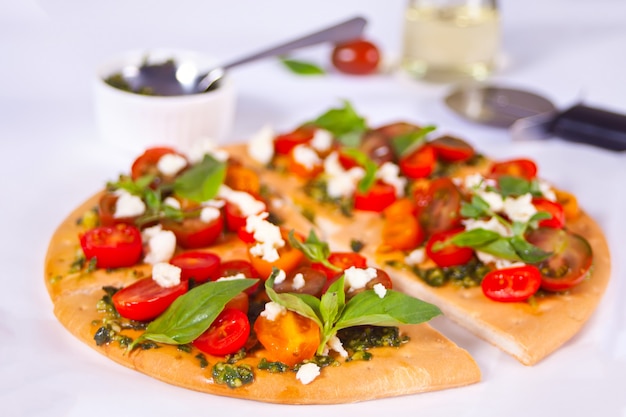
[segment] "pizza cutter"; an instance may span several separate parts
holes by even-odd
[[[558,109],[547,99],[532,92],[509,88],[484,85],[460,86],[445,98],[446,104],[459,115],[474,122],[498,127],[509,128],[514,140],[533,138],[543,139],[555,136],[568,141],[588,144],[615,151],[626,151],[626,115],[588,106],[581,103],[562,111]]]

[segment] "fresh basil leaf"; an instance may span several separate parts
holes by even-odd
[[[291,246],[301,251],[311,261],[321,263],[328,268],[333,270],[340,271],[340,269],[328,261],[328,258],[330,251],[327,243],[320,241],[315,233],[312,229],[304,243],[295,238],[295,234],[294,230],[291,230],[288,235],[288,240]]]
[[[432,131],[436,130],[436,126],[428,125],[416,131],[401,135],[392,138],[390,142],[396,156],[400,158],[403,156],[408,155],[423,145],[426,141],[426,136]]]
[[[533,264],[538,263],[546,259],[551,256],[551,253],[545,251],[534,245],[533,245],[520,236],[513,236],[510,240],[511,244],[520,258],[524,262]]]
[[[324,326],[321,319],[320,304],[320,300],[313,296],[306,294],[284,293],[277,293],[273,288],[274,283],[278,270],[275,269],[265,283],[265,289],[270,300],[279,304],[287,309],[295,312],[316,322],[321,330]]]
[[[486,216],[491,214],[490,206],[484,199],[477,195],[473,195],[470,203],[462,202],[460,212],[461,216],[468,218],[478,218]]]
[[[320,310],[322,321],[326,327],[324,330],[330,330],[341,314],[345,306],[344,276],[343,275],[335,281],[321,297]]]
[[[221,312],[228,301],[246,289],[251,287],[259,280],[253,279],[240,279],[236,280],[207,282],[194,288],[176,299],[165,312],[149,324],[144,333],[130,345],[131,349],[142,341],[147,340],[171,344],[182,344],[189,343],[206,331]]]
[[[550,219],[554,216],[550,213],[545,211],[539,211],[532,216],[527,223],[527,226],[533,229],[534,229],[538,228],[538,224],[541,220],[545,220]],[[522,236],[523,232],[518,234]]]
[[[143,198],[146,203],[146,205],[149,209],[158,210],[161,205],[161,195],[160,190],[156,189],[157,190],[153,190],[146,187]]]
[[[322,68],[315,64],[308,62],[301,61],[287,58],[281,58],[280,60],[285,67],[295,74],[302,75],[322,75],[326,73]]]
[[[142,197],[144,196],[145,191],[154,180],[156,176],[154,175],[145,175],[134,181],[129,177],[124,176],[120,178],[118,182],[111,182],[107,184],[107,188],[118,189],[122,189],[134,195]]]
[[[441,310],[434,305],[393,290],[388,290],[382,299],[373,291],[369,290],[357,294],[347,302],[341,315],[334,327],[335,331],[341,329],[360,325],[393,326],[404,324],[417,324],[425,322],[441,314]]]
[[[497,232],[480,228],[469,230],[457,234],[450,239],[450,242],[457,246],[462,247],[479,248],[503,237]]]
[[[500,237],[500,238],[487,244],[480,247],[475,248],[475,249],[495,256],[504,259],[512,261],[521,261],[515,249],[510,242],[510,238]]]
[[[209,155],[205,155],[204,159],[199,163],[191,167],[176,179],[174,185],[174,192],[179,196],[197,202],[202,202],[207,201],[213,198],[217,195],[219,188],[222,184],[226,173],[226,162],[219,161]]]
[[[510,196],[520,196],[531,192],[531,182],[523,178],[518,177],[509,175],[503,175],[498,178],[499,191],[503,198]]]
[[[363,193],[367,193],[376,182],[377,164],[373,161],[363,152],[357,149],[351,148],[345,148],[342,152],[348,156],[354,159],[358,164],[364,168],[365,174],[363,178],[359,181],[358,188],[359,192]]]
[[[344,107],[329,110],[310,123],[320,128],[330,131],[337,140],[345,146],[357,147],[360,143],[362,133],[366,131],[367,127],[365,119],[357,114],[350,102],[344,100]]]

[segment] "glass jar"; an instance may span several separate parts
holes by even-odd
[[[500,27],[497,0],[409,0],[405,15],[404,41],[402,63],[402,68],[413,77],[436,82],[451,82],[471,79],[484,80],[495,70],[500,46]]]

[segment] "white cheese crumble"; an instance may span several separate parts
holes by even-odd
[[[490,209],[494,212],[501,212],[504,207],[504,201],[501,194],[491,191],[477,191],[476,194],[484,200],[488,204]]]
[[[351,290],[355,290],[359,289],[364,288],[369,281],[377,276],[377,272],[376,269],[370,267],[365,269],[359,268],[353,266],[344,271],[345,280]]]
[[[248,143],[248,153],[253,159],[262,164],[268,164],[274,156],[274,144],[273,140],[275,135],[273,129],[267,124],[251,137]]]
[[[329,150],[332,144],[333,138],[332,134],[328,131],[324,129],[316,129],[313,137],[310,144],[314,149],[320,152],[324,152]]]
[[[162,287],[167,288],[173,287],[181,283],[181,268],[178,267],[165,262],[159,262],[154,264],[152,270],[152,278],[158,285]]]
[[[328,340],[327,345],[329,349],[334,351],[338,353],[341,357],[346,358],[348,357],[348,353],[343,346],[343,345],[340,339],[335,335]]]
[[[301,383],[305,385],[310,383],[317,378],[320,374],[320,368],[317,364],[313,363],[306,363],[301,366],[298,371],[296,375],[296,379],[298,379]]]
[[[532,195],[528,193],[518,197],[508,197],[504,199],[504,204],[503,211],[512,221],[527,222],[537,211],[535,207],[532,203]]]
[[[280,315],[286,312],[286,308],[277,303],[270,301],[265,304],[265,309],[259,314],[268,320],[273,321]]]
[[[236,273],[238,274],[222,277],[218,278],[217,281],[230,281],[244,279],[248,278],[245,274],[241,273]]]
[[[250,248],[249,252],[254,256],[259,257],[269,262],[273,262],[279,259],[278,248],[285,246],[285,242],[283,238],[279,227],[266,220],[269,215],[266,211],[257,215],[247,216],[245,229],[248,233],[252,233],[255,240],[256,244]]]
[[[157,163],[157,167],[158,171],[164,175],[169,176],[173,176],[179,173],[182,169],[186,167],[188,163],[186,158],[180,155],[171,153],[167,153],[160,158]]]
[[[295,146],[292,150],[294,159],[297,163],[301,165],[310,171],[314,168],[322,163],[322,161],[315,150],[309,146],[304,144],[300,144]]]
[[[422,246],[422,248],[419,248],[415,249],[408,254],[404,259],[406,264],[411,265],[417,265],[425,261],[426,257],[425,250]]]
[[[147,254],[144,259],[145,263],[155,264],[161,262],[166,262],[173,257],[176,247],[176,236],[172,231],[164,230],[158,225],[145,229],[142,233],[142,238],[148,248]]]
[[[274,284],[279,284],[285,281],[286,278],[286,274],[284,270],[280,269],[279,269],[276,278],[275,276]]]
[[[181,205],[180,203],[176,198],[172,197],[166,197],[163,202],[163,204],[168,206],[179,210],[181,209]]]
[[[204,158],[205,155],[209,155],[218,161],[226,161],[230,156],[228,151],[219,148],[213,140],[209,138],[201,138],[201,139],[193,142],[187,154],[189,161],[194,164],[201,162]]]
[[[384,298],[387,292],[387,288],[381,283],[378,283],[373,286],[374,293],[375,292],[381,299]]]
[[[302,273],[298,273],[293,277],[293,281],[292,286],[293,290],[297,290],[302,289],[305,285],[306,283],[304,277]]]
[[[345,170],[339,161],[339,157],[337,152],[332,152],[324,161],[324,170],[327,177],[327,190],[328,194],[331,198],[348,197],[352,195],[356,189],[358,183],[365,175],[365,170],[360,167],[354,167],[348,170]]]
[[[221,214],[221,211],[217,208],[210,206],[205,206],[207,207],[203,207],[200,213],[200,220],[205,223],[210,223],[220,218]]]
[[[541,179],[540,178],[538,182],[539,188],[539,189],[543,197],[551,201],[555,201],[557,200],[556,195],[552,187],[547,181]]]
[[[130,217],[139,216],[145,213],[146,208],[145,204],[139,196],[133,195],[126,191],[122,189],[118,189],[116,193],[118,197],[115,204],[115,211],[113,217],[118,218]]]
[[[498,220],[495,216],[486,221],[485,220],[467,219],[462,221],[466,229],[467,230],[482,229],[495,232],[505,237],[512,236],[512,231]]]
[[[218,196],[232,204],[236,205],[243,216],[248,217],[252,215],[256,215],[266,210],[265,202],[260,201],[250,194],[246,192],[233,190],[229,187],[225,185],[221,185],[218,192]]]
[[[378,169],[376,173],[376,178],[380,179],[385,183],[394,187],[397,198],[404,196],[405,187],[408,180],[404,177],[400,176],[400,170],[399,166],[391,162],[384,162]]]

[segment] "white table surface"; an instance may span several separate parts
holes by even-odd
[[[438,125],[441,130],[457,133],[491,156],[530,156],[540,164],[540,175],[577,195],[582,206],[600,223],[609,241],[613,260],[613,277],[600,306],[582,331],[552,356],[529,368],[442,318],[432,324],[472,354],[483,371],[483,382],[465,388],[364,403],[335,406],[281,406],[215,397],[170,386],[116,364],[75,339],[55,320],[43,280],[43,263],[48,241],[61,219],[86,198],[127,168],[136,154],[115,149],[100,140],[93,118],[91,78],[99,62],[130,48],[172,47],[204,51],[224,61],[360,13],[369,19],[367,34],[380,45],[390,63],[399,55],[404,0],[368,1],[206,0],[150,1],[4,0],[0,2],[0,178],[2,185],[0,228],[0,416],[78,416],[141,415],[214,415],[225,412],[258,416],[341,414],[379,415],[388,411],[405,411],[426,416],[626,416],[626,238],[625,155],[558,140],[512,143],[507,131],[476,126],[457,118],[441,102],[448,87],[414,82],[393,73],[361,78],[332,74],[319,78],[302,78],[288,73],[271,58],[231,72],[239,90],[237,120],[231,141],[242,141],[266,123],[285,130],[347,99],[374,124],[404,119]],[[542,92],[562,108],[580,101],[626,113],[626,2],[622,0],[505,0],[501,2],[505,66],[492,81]],[[328,46],[302,51],[295,56],[328,64]]]

